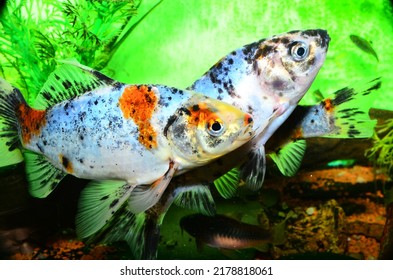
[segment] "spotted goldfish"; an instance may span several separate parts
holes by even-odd
[[[305,30],[303,31],[294,31],[264,39],[244,46],[232,52],[223,58],[192,85],[188,89],[202,92],[210,97],[226,102],[248,113],[252,114],[254,122],[254,138],[238,149],[217,160],[215,164],[209,164],[209,167],[195,169],[196,173],[190,176],[181,176],[176,179],[177,188],[168,195],[178,196],[183,205],[190,208],[205,208],[199,202],[210,195],[207,185],[210,181],[211,177],[221,170],[227,172],[232,168],[244,162],[242,174],[252,189],[258,189],[262,183],[265,172],[265,152],[264,145],[277,128],[286,120],[310,86],[324,62],[330,39],[325,30]],[[117,188],[109,189],[100,189],[99,195],[96,188],[85,188],[81,194],[80,207],[76,222],[78,234],[82,239],[101,229],[102,223],[96,222],[105,220],[114,215],[108,207],[110,202],[100,203],[99,198],[110,196],[113,201],[121,200],[123,186],[119,184]],[[105,241],[111,241],[125,238],[133,249],[140,250],[144,246],[131,236],[131,232],[135,234],[141,230],[140,226],[145,216],[141,212],[139,221],[132,220],[124,222],[128,215],[118,219],[123,222],[115,222]],[[97,205],[94,210],[87,205]],[[130,196],[139,194],[135,190]],[[139,257],[142,250],[135,253]],[[210,211],[210,207],[206,207],[206,212]],[[204,172],[206,176],[201,177]]]
[[[235,152],[221,158],[214,163],[199,168],[175,178],[157,204],[145,212],[136,215],[130,212],[125,203],[100,232],[90,239],[105,242],[111,242],[121,240],[126,240],[134,254],[138,258],[156,258],[161,224],[169,207],[173,203],[181,207],[193,210],[206,215],[215,215],[215,205],[209,183],[213,182],[220,194],[227,198],[233,196],[239,184],[240,176],[240,169],[234,167],[247,159],[247,152],[254,147],[249,142]],[[288,176],[293,175],[299,167],[306,148],[305,138],[316,137],[355,138],[366,138],[371,136],[376,122],[369,119],[368,114],[371,104],[372,93],[381,86],[381,79],[376,79],[366,83],[359,83],[354,87],[350,86],[336,91],[330,96],[313,106],[297,106],[293,112],[279,129],[275,131],[266,144],[268,155],[272,158],[284,175]],[[205,93],[229,100],[231,93],[239,91],[238,82],[229,87],[224,73],[214,76],[213,73],[228,72],[238,81],[244,79],[253,72],[246,66],[254,62],[242,58],[243,48],[232,52],[218,62],[204,75],[193,84],[200,84],[199,89],[203,90],[202,81],[206,89]],[[256,91],[250,94],[246,94],[233,99],[237,103],[253,104],[253,100],[258,98],[258,94],[264,95],[264,91]],[[281,40],[285,42],[286,34],[274,37],[276,42]],[[85,217],[94,217],[95,213],[84,211]],[[261,41],[272,44],[269,38]],[[234,58],[235,54],[239,54],[239,61]],[[265,78],[260,75],[262,85]],[[96,229],[93,222],[89,225]],[[270,72],[279,73],[278,69]],[[249,49],[252,43],[244,48]],[[262,42],[260,48],[265,48]],[[215,79],[220,76],[221,81]]]
[[[157,258],[157,250],[160,237],[160,227],[169,208],[173,203],[180,207],[190,209],[206,215],[215,215],[215,202],[210,191],[210,183],[214,181],[215,186],[222,196],[228,198],[233,196],[239,185],[240,177],[240,171],[233,165],[219,159],[220,166],[213,166],[209,165],[195,169],[174,179],[168,187],[158,202],[151,208],[144,212],[136,214],[130,212],[125,203],[96,236],[92,236],[90,240],[108,243],[120,240],[126,240],[136,258],[151,259]],[[368,110],[373,102],[366,102],[373,92],[379,89],[381,85],[381,79],[376,79],[364,84],[360,84],[356,87],[348,87],[338,90],[331,96],[312,106],[298,106],[292,114],[267,142],[267,155],[271,157],[283,174],[287,176],[293,175],[299,166],[306,148],[306,143],[304,139],[314,137],[357,138],[366,138],[371,136],[376,122],[368,118]]]
[[[128,201],[135,212],[142,211],[154,205],[169,183],[172,177],[204,164],[241,146],[253,136],[253,120],[251,115],[221,101],[187,90],[181,90],[160,85],[128,85],[113,80],[96,71],[83,66],[64,64],[55,71],[44,86],[34,107],[29,106],[18,89],[11,86],[4,80],[0,80],[0,137],[5,145],[1,147],[2,155],[17,148],[23,151],[31,194],[36,197],[46,197],[67,174],[80,178],[95,180],[94,186],[109,188],[118,181],[126,186],[121,190],[125,197],[135,189],[140,189],[138,199]],[[112,208],[117,204],[111,200]],[[3,165],[8,163],[1,160]],[[101,197],[102,202],[107,198]]]

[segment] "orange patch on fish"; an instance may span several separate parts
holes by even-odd
[[[17,111],[18,117],[20,122],[22,138],[24,144],[28,144],[33,136],[39,136],[41,129],[46,123],[46,110],[36,110],[28,106],[24,103],[22,103],[18,106]]]
[[[62,154],[59,155],[60,162],[66,171],[70,174],[74,173],[73,172],[73,169],[72,164],[69,159]]]
[[[332,103],[331,99],[325,99],[327,100],[323,101],[323,104],[326,110],[326,111],[331,112],[329,111],[333,110],[334,106]]]
[[[195,105],[188,109],[190,113],[188,121],[190,125],[196,125],[194,126],[203,125],[206,123],[215,122],[213,121],[219,117],[214,113],[214,112],[207,108],[206,104],[204,103],[200,103],[197,105]]]
[[[249,114],[245,114],[244,122],[244,126],[246,126],[252,123],[253,121],[253,119],[251,115]]]
[[[132,86],[126,87],[124,91],[119,100],[119,106],[123,114],[126,119],[132,119],[137,126],[139,130],[139,134],[138,141],[142,144],[149,149],[157,147],[156,132],[150,122],[153,112],[157,105],[158,101],[157,97],[151,88],[143,85],[144,86]]]

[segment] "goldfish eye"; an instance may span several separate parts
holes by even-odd
[[[216,137],[221,136],[223,133],[225,128],[223,123],[218,119],[214,120],[212,120],[208,122],[207,126],[207,130],[210,135]]]
[[[295,61],[299,61],[303,60],[308,56],[309,52],[309,47],[303,42],[294,42],[290,48],[290,52],[292,57]]]

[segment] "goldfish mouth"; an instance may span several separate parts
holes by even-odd
[[[254,129],[252,124],[248,124],[243,130],[241,133],[239,139],[238,137],[238,141],[245,142],[249,141],[250,140],[255,136],[255,132],[256,130]]]

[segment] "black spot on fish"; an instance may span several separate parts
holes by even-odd
[[[217,79],[214,73],[212,72],[210,72],[209,75],[209,77],[213,84],[216,84],[217,83]]]
[[[64,156],[62,156],[62,164],[64,167],[66,169],[70,167],[70,162],[68,158]]]
[[[43,152],[44,154],[44,149],[41,147],[42,146],[37,143],[36,145],[42,154]]]
[[[198,105],[193,105],[192,109],[194,112],[199,110],[200,109]]]
[[[372,90],[376,90],[380,88],[382,83],[383,82],[379,81],[377,83],[368,89],[367,90],[363,95],[368,95]]]
[[[274,50],[274,47],[269,45],[264,45],[261,47],[257,49],[259,50],[257,50],[255,55],[255,59],[257,59],[261,57],[265,57]]]
[[[234,60],[231,58],[228,59],[228,64],[231,65],[234,63]]]
[[[72,83],[70,81],[66,80],[62,82],[62,84],[66,90],[67,90],[72,87]]]
[[[60,77],[56,74],[54,74],[54,76],[56,80],[60,80]]]
[[[290,42],[288,38],[284,37],[282,38],[281,39],[281,43],[286,45],[287,44]]]
[[[175,115],[172,115],[168,120],[163,132],[165,137],[167,137],[167,133],[169,128],[174,122],[177,118]]]
[[[244,46],[242,50],[243,54],[246,56],[247,56],[251,55],[255,48],[261,41],[259,42],[255,42]]]
[[[45,91],[44,91],[41,93],[46,100],[51,100],[52,98],[51,94],[49,92]]]
[[[110,208],[112,208],[116,206],[119,202],[119,201],[120,200],[116,199],[113,201],[112,202],[109,207]]]
[[[94,105],[98,105],[98,100],[95,100],[94,103]]]
[[[191,116],[191,112],[186,108],[182,107],[178,110],[180,115],[182,115],[183,111],[186,115]]]
[[[109,198],[109,195],[107,195],[103,197],[99,200],[103,201]]]

